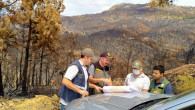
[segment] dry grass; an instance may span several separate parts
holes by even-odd
[[[46,96],[42,95],[36,95],[36,97],[35,98],[27,99],[8,99],[0,98],[0,110],[40,110],[38,109],[45,110],[60,110],[59,97],[56,95],[55,95],[51,97]]]

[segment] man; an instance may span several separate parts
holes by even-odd
[[[150,92],[154,93],[165,94],[172,94],[172,87],[170,83],[164,76],[164,70],[165,72],[164,66],[160,65],[156,65],[158,66],[154,66],[153,71],[153,75],[152,73],[153,79],[151,82],[150,88]]]
[[[130,86],[135,89],[141,92],[148,92],[150,84],[150,80],[143,72],[143,67],[141,62],[139,61],[135,61],[132,66],[133,72],[133,73],[128,74],[125,80],[125,84],[123,85],[128,86]]]
[[[93,61],[93,59],[95,59],[94,53],[92,49],[88,48],[84,49],[83,49],[81,53],[81,58],[78,60],[77,60],[70,65],[67,70],[62,81],[62,84],[60,88],[59,94],[60,98],[61,110],[63,110],[66,105],[73,100],[79,98],[86,96],[88,96],[89,93],[88,92],[89,87],[98,89],[99,90],[103,89],[101,88],[89,83],[89,72],[88,74],[86,65],[90,65]]]
[[[112,86],[112,83],[111,78],[108,73],[109,69],[108,65],[110,61],[110,59],[114,58],[109,55],[111,54],[107,52],[103,52],[100,56],[100,60],[97,62],[93,64],[89,67],[89,75],[90,73],[89,80],[90,82],[100,87],[107,86]],[[91,89],[90,91],[90,95],[98,94],[102,92],[96,91],[98,90]]]

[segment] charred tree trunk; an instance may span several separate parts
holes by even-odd
[[[45,79],[46,87],[48,84],[48,79],[47,81],[48,77],[48,66],[46,69],[46,75]]]
[[[27,73],[28,73],[27,82],[27,90],[29,90],[30,85],[30,81],[31,69],[32,69],[31,66],[32,61],[28,62],[31,63],[29,65],[29,69]]]
[[[32,73],[32,83],[31,81],[32,85],[33,86],[34,86],[34,82],[35,72],[36,63],[35,60],[36,60],[34,56],[34,60]]]
[[[39,72],[35,71],[36,82],[36,86],[38,86],[38,77],[37,73]]]
[[[22,82],[22,66],[23,56],[24,52],[23,51],[23,46],[22,49],[21,48],[22,51],[20,59],[20,75],[19,84],[17,84],[21,86]],[[23,44],[24,46],[24,44],[25,38],[24,40],[25,36],[24,38],[25,29],[23,27],[23,35],[22,33],[23,40]]]
[[[27,89],[26,85],[27,75],[28,66],[29,52],[31,38],[32,28],[31,24],[32,26],[32,20],[30,19],[29,27],[29,31],[28,36],[27,44],[25,52],[25,56],[24,67],[23,71],[22,84],[22,94],[25,95],[27,94]]]
[[[41,85],[42,77],[42,71],[43,59],[43,54],[44,52],[42,47],[41,55],[40,68],[39,83],[39,85]]]
[[[20,74],[19,85],[21,85],[22,81],[22,65],[23,53],[23,48],[22,51],[20,59]]]
[[[130,59],[131,53],[128,53],[128,57],[127,68],[127,73],[128,75],[129,71]]]
[[[54,73],[55,75],[55,71],[57,67],[56,65],[55,68],[53,70],[52,74],[48,79],[48,85],[50,84],[51,78],[52,80]],[[62,77],[63,79],[63,75],[62,73]]]
[[[16,90],[18,87],[18,57],[16,57]]]
[[[190,59],[192,59],[195,55],[195,42],[193,42],[186,53],[185,60],[185,64],[189,64],[190,63]]]
[[[0,63],[0,96],[4,96],[4,93],[3,88],[4,90],[2,80],[2,75],[1,62]]]

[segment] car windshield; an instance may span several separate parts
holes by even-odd
[[[148,107],[157,103],[166,99],[168,98],[160,98],[162,99],[157,99],[146,102],[145,102],[134,107],[129,110],[138,110]]]
[[[195,93],[195,89],[192,89],[192,90],[185,92],[182,93],[178,95],[174,96],[162,101],[158,101],[160,102],[154,105],[148,106],[146,107],[148,108],[144,107],[144,109],[148,109],[146,110],[151,109],[151,110],[157,107],[165,104],[173,101],[178,99],[182,97],[188,96],[189,97]]]
[[[158,103],[158,105],[161,105],[169,102],[180,98],[189,94],[191,94],[195,92],[194,90],[189,91],[185,92],[173,97],[168,98],[164,98],[152,100],[147,102],[145,102],[134,107],[129,110],[138,110],[146,108]]]
[[[159,106],[161,104],[165,104],[166,103],[180,98],[189,94],[195,93],[195,89],[185,92],[182,93],[173,97],[167,99],[159,103]]]

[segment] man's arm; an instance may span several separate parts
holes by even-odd
[[[105,83],[108,85],[106,86],[112,86],[112,81],[110,75],[106,72],[105,71],[107,81],[106,79]]]
[[[89,71],[90,76],[89,77],[89,82],[95,84],[95,83],[104,82],[108,85],[112,85],[111,79],[110,81],[108,78],[95,78],[93,77],[95,73],[95,67],[93,63],[89,68],[88,73]]]
[[[172,94],[172,87],[170,83],[166,85],[164,92],[164,94]],[[154,91],[153,93],[160,94],[158,91]]]
[[[150,80],[151,79],[147,78],[144,83],[143,89],[142,92],[148,92],[150,85]]]
[[[88,96],[89,94],[87,91],[83,90],[82,90],[77,87],[68,79],[64,77],[62,81],[62,85],[63,84],[70,89],[82,95],[83,96]]]
[[[141,91],[143,92],[147,92],[149,91],[145,89],[143,90]]]
[[[127,83],[128,79],[128,75],[130,74],[128,74],[125,79],[124,84],[124,86],[128,86]]]
[[[110,79],[106,78],[94,78],[93,76],[89,76],[89,82],[94,84],[99,82],[103,82],[108,83],[110,82]]]
[[[97,78],[95,78],[93,77],[95,73],[95,67],[93,63],[89,68],[88,73],[89,71],[90,76],[89,77],[89,82],[95,84],[93,83],[97,83],[101,81],[101,79]]]
[[[90,76],[89,77],[89,82],[95,84],[93,83],[97,83],[103,81],[103,82],[105,81],[101,78],[95,78],[93,77],[95,73],[95,67],[93,63],[89,68],[88,73],[89,71]]]
[[[101,89],[102,91],[103,89],[102,88],[91,83],[89,83],[89,88],[95,88],[99,93]]]
[[[170,83],[166,85],[164,93],[167,94],[172,94],[172,87]]]
[[[111,78],[108,78],[105,83],[108,85],[106,86],[112,86],[112,82]]]
[[[97,83],[102,81],[101,78],[94,78],[93,76],[89,76],[89,82],[95,84],[93,83]]]

